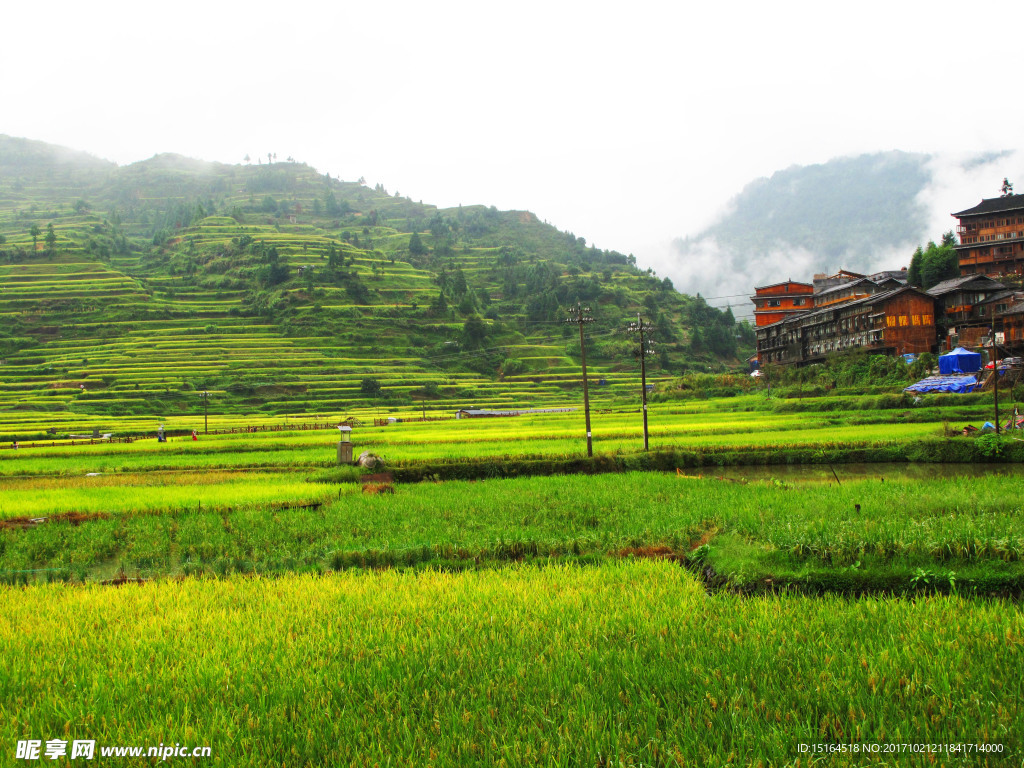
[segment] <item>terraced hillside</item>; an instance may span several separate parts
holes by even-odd
[[[587,350],[597,402],[637,398],[637,367],[624,326],[640,312],[655,326],[659,353],[650,359],[652,377],[734,361],[739,347],[751,341],[750,329],[635,266],[632,256],[597,249],[525,212],[503,212],[480,206],[441,210],[356,182],[342,182],[293,161],[228,166],[163,155],[124,168],[37,142],[0,138],[0,410],[120,415],[196,413],[204,406],[198,391],[210,391],[210,408],[222,413],[334,413],[360,407],[533,406],[579,399],[579,344],[577,330],[564,324],[566,308],[581,301],[593,309]]]

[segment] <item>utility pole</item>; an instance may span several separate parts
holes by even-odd
[[[209,392],[205,389],[201,394],[204,404],[204,434],[208,434],[208,404]]]
[[[639,335],[639,345],[633,349],[634,355],[639,358],[641,369],[641,396],[643,420],[643,439],[645,452],[649,450],[648,416],[646,395],[647,391],[645,366],[646,356],[654,354],[653,343],[649,336],[645,340],[645,331],[650,332],[650,324],[645,324],[641,315],[637,312],[637,321],[629,324],[627,332]]]
[[[998,401],[999,385],[999,368],[997,354],[994,324],[992,330],[992,349],[993,369],[994,393],[995,421],[995,430],[997,437],[1000,432],[1000,427]]]
[[[590,314],[590,307],[583,307],[578,301],[577,306],[569,309],[569,315],[564,322],[578,324],[580,336],[581,358],[583,381],[583,385],[587,450],[588,457],[593,457],[588,387],[586,368],[584,328],[584,324],[593,322],[594,318]]]

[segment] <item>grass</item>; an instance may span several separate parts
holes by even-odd
[[[367,567],[473,567],[519,559],[582,558],[598,562],[638,553],[670,552],[696,562],[695,547],[701,546],[700,559],[730,585],[764,588],[779,581],[812,591],[875,589],[911,591],[910,578],[920,568],[936,576],[955,570],[960,582],[928,586],[1016,594],[1024,587],[1024,474],[993,474],[984,482],[965,476],[916,480],[895,477],[794,484],[772,479],[749,483],[640,472],[614,475],[530,478],[403,485],[384,495],[360,493],[358,486],[301,482],[295,475],[199,474],[177,483],[178,475],[121,475],[109,478],[33,478],[4,480],[2,517],[52,517],[71,510],[104,515],[77,525],[57,519],[32,527],[0,530],[0,577],[11,583],[53,578],[96,581],[122,570],[144,577],[239,571],[263,573]]]
[[[463,765],[467,764],[648,765],[797,764],[801,744],[902,743],[993,745],[992,761],[1020,759],[1024,692],[1018,671],[1024,663],[1024,620],[1014,604],[941,596],[912,601],[711,596],[684,570],[666,563],[626,563],[602,567],[518,567],[462,574],[394,572],[172,582],[113,590],[55,585],[0,591],[0,643],[20,663],[0,669],[0,737],[8,746],[23,738],[94,738],[99,745],[175,743],[212,746],[211,765],[326,764]],[[829,765],[928,765],[931,760],[982,763],[982,756],[836,754]]]

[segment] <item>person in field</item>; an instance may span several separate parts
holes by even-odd
[[[193,441],[197,441],[198,439],[198,434],[196,430],[192,430],[191,436]]]
[[[164,428],[164,424],[160,424],[157,432],[157,436],[158,442],[166,442],[166,437]]]

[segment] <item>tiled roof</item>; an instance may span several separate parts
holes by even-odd
[[[792,280],[788,280],[767,285],[755,287],[755,292],[758,291],[789,284],[791,284],[813,289],[813,284]]]
[[[1008,195],[1010,196],[988,199],[983,199],[979,204],[974,207],[951,215],[958,218],[962,217],[989,214],[1015,210],[1024,209],[1024,195]]]
[[[868,278],[861,278],[833,286],[825,289],[815,294],[816,299],[825,295],[847,289],[858,285],[865,284],[873,286],[878,285],[874,281]]]
[[[1004,289],[1005,287],[1000,283],[982,275],[968,275],[943,281],[935,285],[925,292],[933,296],[939,296],[953,291],[973,281],[977,280],[986,281],[990,289]]]
[[[994,303],[1015,295],[1016,291],[1012,290],[1006,290],[995,293],[976,303],[979,304],[983,304]]]

